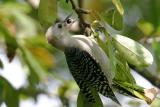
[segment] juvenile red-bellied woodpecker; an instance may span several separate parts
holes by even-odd
[[[73,19],[68,18],[64,21],[58,22],[51,26],[46,33],[46,37],[49,43],[56,48],[64,52],[69,69],[79,87],[81,91],[85,96],[89,102],[95,102],[94,96],[92,95],[91,90],[93,88],[103,95],[110,98],[115,102],[119,104],[120,104],[112,90],[111,86],[113,77],[112,76],[110,72],[106,72],[108,68],[107,67],[107,62],[108,60],[106,55],[104,51],[100,48],[95,40],[90,37],[87,37],[83,35],[76,35],[70,36],[69,32],[68,34],[68,29],[70,25],[74,23]]]

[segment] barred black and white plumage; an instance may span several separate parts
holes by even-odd
[[[75,80],[80,88],[80,89],[84,95],[85,95],[88,100],[89,101],[94,102],[95,100],[91,92],[91,88],[95,88],[98,92],[105,96],[110,98],[117,103],[120,104],[113,92],[104,73],[105,72],[102,72],[101,68],[97,61],[89,54],[87,52],[77,48],[73,47],[67,47],[64,52],[66,57],[67,63],[72,74]]]
[[[68,65],[69,68],[82,93],[85,95],[89,102],[95,102],[95,99],[91,89],[94,88],[100,93],[105,96],[110,98],[117,103],[120,104],[113,92],[111,86],[113,78],[114,77],[111,72],[108,72],[108,59],[105,53],[93,38],[87,37],[83,35],[78,35],[70,36],[68,32],[67,31],[69,28],[70,24],[72,24],[71,20],[69,21],[65,21],[57,23],[53,26],[52,26],[47,30],[46,37],[49,43],[56,48],[64,52],[65,54]]]

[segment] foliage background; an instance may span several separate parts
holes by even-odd
[[[61,106],[64,105],[67,107],[70,106],[75,106],[78,88],[68,70],[64,57],[63,53],[50,46],[47,42],[44,35],[46,29],[50,25],[46,24],[43,28],[40,23],[41,21],[43,24],[43,20],[39,20],[38,15],[38,0],[0,0],[0,57],[0,66],[2,70],[0,70],[0,105],[6,105],[9,107],[18,107],[20,103],[29,99],[36,101],[40,95],[47,95],[51,99],[56,98]],[[143,76],[149,81],[155,85],[160,88],[160,36],[160,0],[121,0],[122,4],[124,8],[124,17],[123,28],[121,34],[125,35],[141,43],[151,51],[154,56],[155,61],[153,65],[147,69],[147,71],[137,72]],[[22,71],[26,76],[25,82],[22,86],[18,87],[13,86],[12,81],[10,81],[3,76],[3,69],[9,67],[5,65],[6,60],[11,64],[15,63],[20,62],[19,66],[23,69]],[[73,12],[70,4],[67,4],[65,0],[58,0],[58,12],[59,16],[64,17]],[[104,9],[103,5],[105,5],[105,9],[115,6],[111,2],[111,0],[87,0],[91,7],[95,7],[98,9]],[[144,102],[135,99],[124,102],[129,106],[144,106]],[[157,98],[151,106],[154,107],[160,107],[160,102]],[[52,18],[56,18],[57,15],[53,13],[52,15],[56,17],[47,18],[48,23],[51,23],[53,19]],[[104,101],[106,105],[111,107],[116,105],[111,102],[108,105],[106,99]],[[49,11],[55,10],[54,5],[52,3],[53,8]],[[45,19],[47,16],[43,15],[41,19]],[[101,4],[100,5],[100,1],[104,2],[106,4]],[[8,59],[3,59],[6,55]],[[11,72],[16,72],[13,68]],[[119,95],[120,99],[123,96]],[[137,80],[138,83],[142,81]],[[53,102],[53,107],[55,107]],[[88,5],[85,7],[88,8]]]

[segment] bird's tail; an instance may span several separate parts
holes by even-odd
[[[102,82],[100,82],[97,89],[99,89],[97,91],[103,95],[110,98],[115,102],[120,105],[122,105],[120,103],[113,92],[111,87],[108,85],[110,84],[108,84],[104,81]]]

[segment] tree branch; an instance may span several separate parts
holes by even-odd
[[[130,65],[130,69],[131,68],[139,74],[149,81],[154,85],[159,88],[160,88],[160,77],[158,77],[158,76],[151,73],[149,73],[151,72],[146,69],[142,70],[140,70],[138,69],[133,66]]]
[[[73,0],[69,0],[72,6],[73,10],[77,13],[79,20],[80,24],[79,22],[80,26],[82,32],[88,34],[85,36],[89,36],[88,31],[87,29],[90,28],[90,24],[86,23],[83,17],[83,14],[89,14],[90,12],[90,11],[82,9],[83,0],[79,0],[78,3],[79,7],[77,7]]]
[[[84,0],[78,0],[78,4],[80,8],[83,8],[83,4]]]

